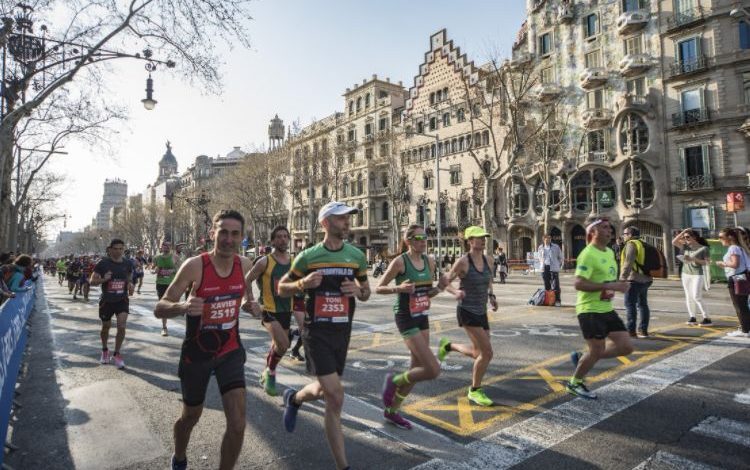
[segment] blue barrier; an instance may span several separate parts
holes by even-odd
[[[12,403],[14,398],[15,387],[22,357],[28,335],[25,326],[35,302],[36,284],[32,283],[33,289],[22,293],[17,293],[15,297],[7,300],[0,308],[0,445],[4,444],[6,440]],[[4,453],[0,448],[0,466],[4,459]],[[36,283],[42,282],[41,274]]]

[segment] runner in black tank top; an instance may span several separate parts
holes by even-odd
[[[448,283],[457,277],[461,279],[460,291],[449,285],[446,289],[460,298],[457,308],[458,325],[463,327],[469,337],[471,344],[453,344],[446,338],[441,338],[437,357],[442,361],[450,351],[456,351],[474,359],[472,383],[467,395],[468,400],[480,406],[493,406],[493,402],[485,393],[481,386],[482,380],[493,354],[489,332],[489,324],[487,310],[487,300],[491,304],[493,311],[498,310],[492,284],[493,260],[484,255],[487,232],[480,227],[473,226],[467,228],[464,233],[464,238],[469,247],[469,252],[456,262],[448,275]]]

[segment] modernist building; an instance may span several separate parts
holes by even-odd
[[[127,182],[119,179],[107,179],[104,184],[104,191],[100,207],[95,220],[95,229],[109,230],[111,221],[111,209],[115,207],[124,207],[127,199]]]

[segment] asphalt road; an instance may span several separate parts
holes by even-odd
[[[525,303],[540,283],[539,277],[515,274],[506,285],[495,284],[501,309],[490,317],[494,358],[484,379],[485,391],[497,404],[490,409],[470,405],[465,397],[470,380],[471,360],[450,354],[437,381],[417,385],[402,408],[415,427],[409,432],[383,423],[379,392],[385,372],[404,370],[409,355],[394,325],[391,310],[392,296],[375,296],[358,306],[344,381],[346,393],[344,423],[347,451],[353,469],[464,468],[685,468],[750,468],[750,340],[726,339],[723,334],[737,324],[724,285],[714,285],[705,300],[715,323],[713,328],[687,327],[682,289],[677,281],[658,281],[650,290],[652,338],[636,340],[636,352],[627,358],[600,362],[591,374],[588,382],[601,398],[594,402],[567,395],[560,382],[571,374],[568,353],[583,346],[573,307],[572,276],[563,274],[563,308],[532,307]],[[76,301],[49,276],[33,317],[29,353],[11,439],[20,448],[5,459],[13,468],[142,469],[167,468],[172,449],[171,427],[181,408],[177,364],[184,327],[182,320],[170,321],[170,337],[160,337],[161,322],[152,313],[156,300],[153,278],[148,274],[141,294],[133,296],[123,356],[128,367],[123,371],[97,363],[100,350],[96,301]],[[268,346],[268,337],[257,320],[243,316],[240,327],[247,353],[247,430],[238,468],[311,469],[334,468],[323,433],[323,404],[302,407],[295,434],[283,431],[281,397],[267,397],[257,382]],[[194,430],[188,452],[190,468],[216,468],[224,422],[219,393],[212,381],[201,421]],[[445,293],[432,300],[431,341],[434,346],[442,335],[457,343],[468,340],[455,321],[455,302]],[[302,364],[285,357],[277,373],[278,389],[303,386],[308,380]],[[621,296],[614,304],[623,313]]]

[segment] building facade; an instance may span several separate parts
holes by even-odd
[[[127,182],[119,179],[107,179],[104,184],[104,191],[100,207],[95,220],[95,229],[106,230],[110,229],[111,219],[110,219],[112,207],[124,207],[127,199]]]

